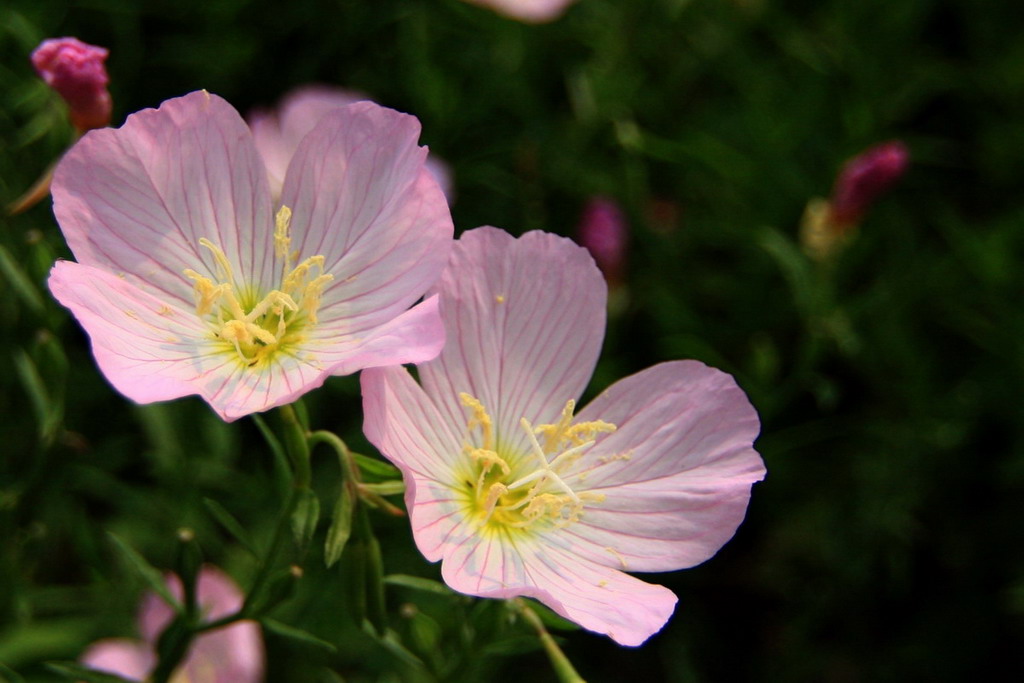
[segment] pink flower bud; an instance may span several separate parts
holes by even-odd
[[[71,36],[44,40],[31,55],[31,61],[39,76],[69,104],[71,122],[81,132],[109,125],[111,117],[112,103],[107,87],[109,80],[104,64],[108,54],[108,49],[87,44]]]
[[[830,221],[836,228],[844,228],[858,223],[876,199],[893,186],[904,175],[909,163],[909,155],[907,147],[899,140],[879,144],[870,148],[848,161],[837,176],[830,201]]]
[[[614,200],[598,196],[590,199],[584,208],[578,229],[578,236],[580,244],[588,249],[611,286],[621,282],[625,265],[628,227],[622,210]]]

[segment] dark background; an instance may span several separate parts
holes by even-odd
[[[516,233],[538,228],[573,236],[584,202],[599,193],[618,200],[630,221],[629,262],[591,393],[662,359],[696,358],[734,374],[761,414],[766,480],[755,487],[747,519],[735,539],[703,567],[650,578],[677,591],[680,605],[664,631],[633,651],[583,631],[559,631],[566,652],[587,680],[766,681],[1010,680],[1020,677],[1024,571],[1020,528],[1024,519],[1024,275],[1024,203],[1019,180],[1024,159],[1024,30],[1016,4],[991,0],[730,0],[581,0],[554,24],[526,26],[456,0],[124,1],[7,0],[0,12],[0,202],[12,201],[60,154],[72,136],[59,100],[34,75],[27,56],[44,37],[71,35],[108,48],[115,126],[131,112],[202,87],[223,96],[241,111],[272,106],[291,88],[313,82],[352,88],[422,119],[424,141],[454,174],[456,231],[490,223]],[[277,509],[273,464],[251,420],[225,426],[197,399],[137,408],[112,391],[94,366],[84,335],[44,289],[52,259],[68,254],[47,204],[0,222],[5,262],[0,282],[0,661],[31,680],[52,680],[40,662],[73,658],[98,637],[130,636],[141,584],[112,552],[105,532],[114,531],[160,568],[173,567],[177,528],[194,527],[206,557],[245,581],[252,564],[202,507],[211,496],[264,536]],[[555,680],[534,639],[496,603],[451,600],[397,587],[388,592],[392,626],[426,664],[427,680]],[[327,570],[312,556],[299,592],[275,616],[337,645],[337,655],[268,632],[269,681],[421,680],[350,619],[344,567]],[[876,205],[832,266],[819,266],[800,252],[797,227],[808,199],[827,194],[844,159],[889,138],[905,141],[913,159],[904,181]],[[335,378],[305,399],[314,427],[332,429],[363,450],[357,378]],[[437,576],[413,548],[405,522],[375,515],[389,572]],[[316,459],[316,484],[326,502],[338,491],[336,464]]]

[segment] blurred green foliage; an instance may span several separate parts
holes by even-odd
[[[129,113],[201,87],[222,95],[242,111],[273,104],[294,86],[315,82],[352,88],[422,119],[424,141],[454,171],[456,230],[492,223],[516,233],[537,228],[572,235],[582,204],[594,193],[617,198],[631,218],[629,274],[591,392],[657,361],[692,356],[735,374],[762,416],[767,480],[756,486],[747,520],[734,540],[702,567],[653,578],[680,594],[678,611],[663,632],[635,651],[581,631],[559,631],[566,652],[587,680],[767,681],[1011,680],[1024,674],[1018,653],[1024,630],[1024,295],[1024,205],[1018,175],[1024,156],[1024,28],[1015,4],[990,0],[821,0],[581,0],[552,25],[525,26],[456,0],[128,1],[7,0],[0,10],[0,203],[13,201],[55,160],[71,139],[61,103],[33,74],[27,55],[43,38],[68,34],[108,48],[116,124]],[[275,462],[251,419],[228,427],[196,399],[138,408],[119,397],[97,372],[81,329],[50,298],[44,282],[53,259],[69,255],[46,202],[23,215],[0,220],[0,662],[31,681],[57,680],[41,662],[74,659],[93,639],[132,635],[135,604],[144,587],[110,544],[111,531],[160,568],[173,568],[179,527],[193,528],[205,556],[246,584],[252,560],[203,503],[209,497],[235,517],[258,545],[269,539],[281,493]],[[393,643],[367,637],[342,586],[353,552],[327,570],[314,551],[295,596],[274,613],[279,629],[268,628],[269,681],[550,680],[552,675],[532,633],[499,603],[455,599],[400,582],[387,585]],[[871,143],[904,139],[914,156],[909,176],[867,217],[855,239],[830,267],[814,264],[799,249],[796,225],[809,198],[827,194],[839,164]],[[337,377],[306,399],[312,426],[335,431],[364,453],[357,380]],[[405,521],[372,512],[388,574],[438,577],[415,550]],[[314,486],[324,502],[339,496],[337,463],[314,457]],[[316,638],[294,637],[293,624]]]

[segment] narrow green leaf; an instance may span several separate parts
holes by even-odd
[[[325,563],[328,568],[332,567],[340,558],[351,535],[353,518],[354,502],[355,497],[352,492],[352,488],[346,481],[342,487],[341,492],[335,505],[332,523],[329,529],[325,543]]]
[[[108,536],[112,541],[114,546],[120,553],[128,565],[132,567],[151,589],[157,593],[167,604],[180,614],[182,610],[182,606],[171,594],[160,572],[151,565],[137,552],[115,534],[108,532]]]
[[[281,489],[278,494],[284,494],[287,488],[291,486],[291,469],[288,463],[288,458],[280,441],[261,415],[253,414],[251,417],[264,438],[274,457],[274,465],[275,479]]]
[[[73,681],[82,681],[86,683],[134,683],[131,679],[127,679],[108,672],[98,671],[81,665],[74,662],[48,662],[44,665],[54,673]]]
[[[25,683],[24,678],[11,669],[0,663],[0,680],[11,683]]]
[[[18,297],[34,314],[41,316],[45,313],[45,303],[38,289],[17,263],[16,259],[4,246],[0,244],[0,271],[8,281],[12,289]]]
[[[440,582],[430,579],[408,575],[396,574],[392,574],[384,577],[384,584],[399,586],[425,592],[448,596],[455,595],[455,592],[446,585]]]
[[[41,439],[45,437],[47,431],[51,426],[51,401],[43,380],[35,364],[30,355],[22,350],[19,350],[13,354],[13,359],[16,369],[28,396],[39,426],[39,434]]]
[[[266,630],[275,635],[300,643],[307,644],[326,651],[332,654],[336,653],[337,649],[333,644],[314,635],[306,631],[283,623],[268,617],[264,617],[260,622]]]
[[[259,555],[256,546],[252,539],[244,528],[235,517],[216,501],[210,498],[204,498],[203,501],[207,509],[217,522],[237,541],[250,553],[258,558]]]

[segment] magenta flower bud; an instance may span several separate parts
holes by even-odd
[[[108,49],[87,44],[73,37],[64,37],[44,40],[31,55],[32,64],[41,78],[69,104],[71,122],[81,132],[107,126],[111,118],[112,102],[107,87],[109,80],[104,64],[108,54]]]
[[[909,151],[903,142],[895,140],[873,146],[847,162],[837,176],[830,201],[830,221],[836,228],[844,228],[858,223],[873,203],[902,177],[909,165]]]
[[[588,249],[610,285],[615,285],[621,282],[624,272],[628,232],[628,227],[622,210],[615,201],[606,197],[597,196],[591,198],[584,208],[577,233],[580,244]]]

